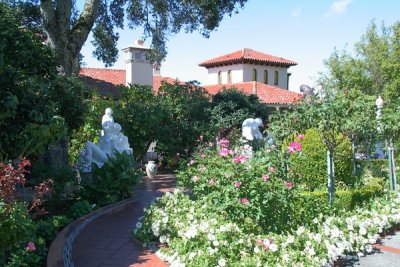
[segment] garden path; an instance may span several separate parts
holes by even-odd
[[[132,267],[145,266],[158,267],[167,266],[149,250],[133,239],[130,232],[134,227],[139,217],[143,215],[143,209],[158,197],[162,196],[165,192],[174,190],[176,183],[175,176],[170,174],[158,175],[153,179],[144,178],[142,183],[135,189],[134,194],[135,201],[131,202],[120,209],[114,210],[100,216],[87,225],[80,233],[73,243],[72,255],[73,261],[75,267]]]

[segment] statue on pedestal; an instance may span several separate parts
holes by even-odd
[[[85,148],[80,151],[79,166],[80,170],[84,173],[90,173],[92,163],[94,163],[100,168],[107,162],[110,157],[115,157],[115,153],[123,153],[132,154],[133,151],[129,144],[128,139],[125,135],[121,133],[122,128],[120,124],[114,122],[112,115],[112,108],[107,108],[103,116],[102,121],[102,130],[98,144],[93,144],[95,143],[89,141],[85,143]]]

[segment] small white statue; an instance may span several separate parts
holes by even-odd
[[[105,113],[102,118],[101,126],[103,129],[104,124],[107,122],[109,122],[114,123],[113,112],[114,111],[110,108],[106,108]],[[104,134],[104,130],[101,131],[101,136],[105,135]]]
[[[263,136],[259,129],[259,127],[263,124],[261,119],[259,118],[254,119],[252,118],[247,118],[242,124],[242,141],[244,145],[240,147],[240,153],[248,157],[253,157],[255,153],[253,148],[251,144],[249,144],[249,141],[259,140],[263,140]]]
[[[263,136],[259,129],[259,127],[263,124],[261,119],[259,118],[254,119],[252,118],[247,118],[242,124],[242,137],[247,140],[249,141],[253,141],[255,139],[263,139]]]
[[[100,168],[107,162],[110,157],[115,157],[115,152],[121,153],[125,152],[132,155],[133,151],[129,144],[128,139],[129,138],[121,133],[122,128],[120,124],[114,122],[111,108],[107,108],[105,114],[102,119],[102,127],[103,129],[98,144],[95,144],[89,141],[85,143],[85,148],[80,151],[80,159],[79,157],[80,168],[82,172],[87,173],[91,172],[91,164],[94,163]]]

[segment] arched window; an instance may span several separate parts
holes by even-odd
[[[279,77],[278,71],[275,71],[274,78],[274,85],[278,85]]]
[[[268,84],[268,71],[266,70],[264,70],[264,83],[267,84]]]
[[[218,74],[218,84],[222,84],[222,80],[221,71],[219,71]]]
[[[252,74],[252,81],[257,81],[257,70],[255,69],[253,69]]]
[[[228,70],[227,75],[227,82],[228,84],[232,83],[231,70]]]

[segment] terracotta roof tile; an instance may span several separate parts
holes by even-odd
[[[299,101],[303,98],[302,94],[301,94],[284,89],[275,86],[269,85],[263,83],[257,82],[256,85],[257,96],[262,103],[273,105],[286,104],[292,104]],[[215,85],[203,86],[210,94],[214,95],[223,90],[231,88],[235,88],[247,94],[252,94],[253,90],[254,82],[242,82],[244,83],[227,84],[219,85]]]
[[[80,76],[85,76],[90,77],[94,79],[103,81],[116,85],[125,85],[125,70],[115,69],[93,68],[88,68],[84,67],[86,68],[81,68],[79,75]]]
[[[101,94],[112,94],[113,96],[118,98],[120,94],[119,89],[119,85],[125,85],[125,70],[92,68],[82,68],[79,75],[80,75],[82,80],[92,87],[97,87],[100,91]],[[286,90],[278,87],[258,82],[256,84],[257,92],[260,102],[273,105],[276,104],[292,104],[302,99],[302,95],[297,93]],[[253,94],[253,86],[254,82],[244,82],[241,83],[218,85],[203,86],[210,94],[214,95],[223,89],[236,88],[247,94]],[[153,84],[154,92],[156,95],[163,81],[171,84],[177,83],[175,82],[182,83],[178,79],[174,79],[169,77],[155,76],[153,78]]]
[[[117,97],[119,96],[119,90],[117,87],[121,85],[125,85],[126,77],[126,70],[115,69],[93,68],[88,68],[84,67],[86,68],[81,68],[79,75],[83,81],[87,83],[91,87],[97,87],[100,91],[101,94],[105,94],[109,93]],[[174,79],[169,77],[153,76],[153,89],[155,94],[157,94],[162,82],[166,82],[172,84],[177,83],[175,82],[181,83],[178,79]]]
[[[203,62],[198,65],[208,68],[224,65],[230,64],[243,63],[253,63],[269,65],[271,64],[276,65],[282,65],[288,67],[293,66],[298,64],[293,61],[279,57],[274,56],[256,51],[248,48],[244,48],[244,49],[225,55],[214,58]]]
[[[173,84],[177,83],[181,84],[184,82],[179,81],[177,78],[175,79],[168,77],[157,76],[153,76],[153,88],[154,94],[158,94],[159,89],[161,86],[162,82],[167,82],[165,83]]]

